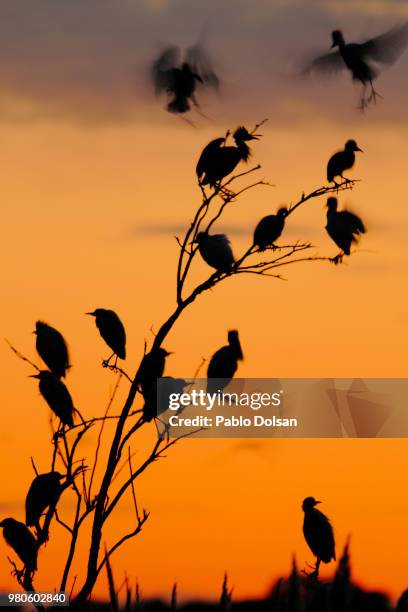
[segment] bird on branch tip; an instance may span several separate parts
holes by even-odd
[[[168,113],[183,114],[191,111],[191,103],[198,108],[199,105],[195,95],[198,86],[219,89],[219,79],[212,66],[211,62],[203,48],[199,43],[185,50],[183,60],[181,51],[177,46],[166,47],[152,64],[151,73],[153,84],[157,96],[164,92],[170,97],[167,107]]]
[[[237,370],[238,366],[238,362],[243,360],[243,354],[239,338],[239,334],[237,330],[230,330],[228,333],[228,344],[222,347],[215,352],[210,361],[207,371],[207,392],[211,393],[220,391],[227,386]]]
[[[196,169],[196,173],[201,185],[209,185],[214,188],[219,186],[220,181],[234,171],[240,161],[248,162],[252,152],[246,142],[259,139],[260,135],[251,134],[245,127],[238,127],[232,135],[236,145],[226,145],[226,137],[216,139],[207,144],[203,150],[197,163]]]
[[[52,472],[38,475],[32,482],[28,491],[25,502],[26,518],[26,526],[36,526],[37,531],[40,531],[39,519],[47,507],[55,507],[63,490],[63,488],[60,482],[63,477],[63,475],[53,470]]]
[[[338,211],[338,202],[336,197],[329,197],[327,201],[327,221],[326,230],[329,236],[343,252],[333,260],[336,263],[340,262],[343,255],[350,255],[350,249],[352,244],[358,242],[360,235],[366,233],[366,229],[362,220],[356,215],[348,210]]]
[[[0,522],[0,527],[3,528],[3,535],[6,542],[15,552],[24,564],[26,570],[31,573],[37,570],[37,543],[32,533],[24,523],[18,521],[13,518],[7,518]]]
[[[260,220],[254,232],[253,244],[259,247],[259,250],[263,250],[269,246],[274,246],[275,241],[280,237],[284,229],[285,224],[285,220],[288,214],[288,208],[283,207],[278,210],[276,214],[266,216]]]
[[[392,64],[400,57],[408,43],[408,21],[376,37],[361,43],[347,43],[341,30],[333,30],[332,35],[332,48],[338,47],[336,51],[318,57],[305,67],[304,73],[315,71],[324,74],[331,74],[347,68],[352,76],[353,81],[359,82],[364,86],[361,101],[361,109],[366,108],[371,102],[375,103],[378,95],[373,86],[373,82],[379,73],[377,64]],[[367,87],[371,88],[367,96],[366,94]]]
[[[316,565],[310,577],[318,579],[319,569],[321,562],[327,564],[336,559],[334,534],[332,526],[329,520],[323,513],[316,509],[316,505],[322,503],[313,497],[307,497],[302,504],[302,509],[304,513],[303,531],[305,539],[309,547],[316,559]]]
[[[65,377],[67,369],[70,369],[67,344],[61,333],[51,326],[41,321],[37,321],[35,331],[33,332],[36,336],[36,349],[41,358],[54,375],[60,377]]]
[[[104,361],[104,364],[108,364],[114,355],[116,355],[116,363],[118,358],[124,360],[126,357],[126,334],[124,326],[119,317],[113,310],[98,308],[93,311],[85,313],[86,314],[95,317],[95,322],[101,336],[108,346],[113,352],[109,359]]]
[[[364,152],[357,144],[355,140],[351,139],[345,143],[344,150],[336,152],[329,160],[327,166],[327,179],[329,183],[332,182],[337,186],[339,185],[335,180],[336,177],[340,177],[345,184],[351,181],[343,176],[344,171],[353,168],[355,161],[355,151]]]
[[[55,415],[61,420],[62,424],[71,427],[74,425],[73,417],[74,407],[72,398],[64,382],[54,374],[46,370],[43,370],[36,374],[29,377],[39,379],[39,391]]]
[[[230,271],[235,262],[234,256],[230,244],[230,242],[226,235],[222,234],[217,234],[211,235],[205,232],[199,232],[193,242],[194,243],[198,244],[198,249],[203,260],[210,266],[214,268],[221,273],[226,273]]]

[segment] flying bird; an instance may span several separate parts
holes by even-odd
[[[157,348],[159,349],[154,349],[143,357],[138,374],[138,380],[140,389],[144,398],[149,398],[156,387],[157,379],[162,377],[164,372],[166,359],[171,353],[163,348]]]
[[[94,316],[96,324],[102,338],[113,352],[113,354],[104,363],[108,364],[114,355],[116,355],[116,359],[115,366],[117,362],[117,357],[124,360],[126,357],[126,334],[125,329],[118,315],[113,310],[98,308],[91,312],[85,313],[88,315]]]
[[[363,85],[363,92],[361,100],[361,108],[363,109],[372,102],[376,102],[377,93],[372,85],[379,72],[378,64],[386,64],[390,65],[396,61],[403,52],[408,42],[408,22],[362,43],[346,43],[342,31],[336,29],[332,33],[332,48],[338,47],[336,51],[318,57],[307,66],[305,72],[315,71],[326,74],[335,73],[342,69],[348,69],[352,76],[352,80],[359,82]],[[366,94],[367,87],[371,88],[367,96]]]
[[[356,141],[351,139],[346,142],[344,150],[336,152],[329,160],[327,166],[327,179],[329,183],[332,182],[336,185],[339,185],[335,180],[336,177],[341,177],[345,183],[350,182],[350,179],[343,177],[343,171],[353,168],[355,161],[355,151],[363,152],[361,148],[357,145]]]
[[[0,522],[0,525],[3,529],[3,535],[6,542],[16,553],[23,563],[26,569],[30,573],[37,570],[37,543],[32,533],[24,523],[18,521],[13,518],[7,518]]]
[[[281,235],[283,231],[285,223],[285,219],[288,214],[288,209],[282,206],[275,215],[268,215],[261,219],[255,229],[253,241],[254,245],[259,247],[259,250],[263,250],[269,246],[273,247],[275,242]]]
[[[230,330],[228,333],[228,344],[222,347],[215,352],[210,361],[207,371],[207,392],[211,393],[220,391],[227,386],[237,370],[238,366],[238,361],[243,361],[243,354],[237,330]],[[215,379],[224,379],[221,383]]]
[[[332,526],[329,520],[323,513],[316,509],[316,505],[322,503],[313,497],[307,497],[303,502],[302,507],[304,514],[303,531],[305,539],[310,549],[316,558],[316,565],[311,575],[317,579],[321,562],[327,564],[336,559],[334,534]]]
[[[244,127],[240,127],[232,134],[236,145],[226,145],[227,138],[218,138],[210,142],[203,150],[197,163],[196,170],[197,177],[202,185],[209,185],[214,188],[219,186],[220,181],[234,171],[240,161],[248,162],[252,152],[246,142],[259,139],[259,135],[252,134]]]
[[[72,398],[65,384],[54,374],[46,370],[43,370],[35,375],[30,376],[39,380],[39,389],[41,394],[55,415],[61,420],[62,424],[71,427],[74,425],[73,417],[73,413],[75,410]]]
[[[60,473],[53,471],[52,472],[38,475],[32,482],[26,497],[25,505],[26,515],[26,526],[36,526],[38,532],[40,529],[39,520],[44,511],[49,507],[55,507],[63,490],[60,482],[63,477]]]
[[[145,399],[143,410],[144,419],[148,422],[158,417],[169,408],[169,398],[172,393],[181,394],[185,388],[189,385],[189,382],[183,379],[170,377],[162,377],[160,383],[160,389],[158,394],[157,385],[153,385],[150,392]]]
[[[229,240],[225,234],[217,234],[211,235],[205,232],[199,232],[193,242],[194,243],[198,244],[198,249],[203,260],[210,266],[214,268],[221,273],[226,273],[230,271],[235,262],[234,256],[230,244]]]
[[[56,329],[41,321],[36,321],[36,330],[32,333],[36,334],[36,349],[38,353],[51,372],[60,378],[65,377],[67,369],[70,368],[67,345],[61,333]]]
[[[194,106],[199,107],[196,95],[197,86],[218,89],[219,85],[219,79],[215,72],[207,55],[200,45],[196,44],[186,50],[182,57],[181,50],[176,46],[171,46],[164,49],[152,64],[151,73],[156,95],[160,95],[165,92],[169,97],[167,112],[178,114],[184,114],[191,110],[191,102]]]
[[[338,202],[336,197],[329,197],[327,201],[327,221],[326,230],[330,237],[343,252],[333,260],[336,264],[340,262],[343,255],[350,255],[350,248],[353,243],[357,243],[360,235],[367,231],[362,221],[358,216],[348,210],[338,211]]]

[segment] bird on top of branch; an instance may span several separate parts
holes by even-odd
[[[118,315],[112,310],[102,308],[98,308],[93,311],[85,313],[86,314],[95,317],[95,322],[101,336],[108,346],[113,352],[111,356],[106,360],[104,360],[104,364],[108,365],[111,359],[116,355],[115,366],[118,358],[123,360],[126,359],[126,334],[124,326]]]
[[[309,576],[317,579],[319,574],[319,570],[321,562],[327,564],[336,559],[334,534],[332,526],[329,520],[323,513],[316,509],[316,505],[322,503],[313,497],[308,497],[302,502],[302,507],[304,514],[303,531],[305,539],[310,549],[316,558],[316,564],[314,570]]]
[[[33,332],[36,336],[36,349],[41,358],[54,375],[60,378],[65,377],[67,369],[70,369],[67,344],[61,333],[56,329],[42,321],[37,321],[35,331]]]
[[[238,362],[243,360],[243,354],[239,338],[239,334],[237,330],[230,330],[228,333],[228,344],[217,350],[212,357],[208,366],[207,373],[207,392],[215,392],[220,391],[227,386],[237,370],[238,366]],[[223,379],[222,382],[218,379]]]
[[[357,144],[355,140],[351,139],[346,142],[344,150],[336,152],[329,160],[327,166],[327,179],[329,183],[332,182],[336,185],[339,185],[335,180],[336,177],[340,177],[345,182],[350,182],[350,179],[343,177],[343,171],[353,168],[355,161],[355,151],[364,152]]]

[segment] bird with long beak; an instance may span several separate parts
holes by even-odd
[[[332,182],[337,186],[339,185],[335,180],[336,177],[340,177],[345,184],[351,181],[342,175],[344,171],[353,168],[355,161],[355,152],[364,152],[357,144],[355,140],[351,139],[346,142],[344,150],[336,152],[329,160],[327,166],[327,179],[329,183]]]
[[[307,497],[302,504],[302,509],[304,513],[303,531],[305,539],[310,549],[316,558],[316,564],[313,573],[309,575],[314,579],[318,579],[319,571],[321,562],[327,564],[336,559],[334,534],[332,526],[329,520],[323,513],[316,509],[316,505],[322,503],[313,497]]]
[[[247,142],[253,140],[258,140],[261,135],[252,134],[244,127],[238,127],[233,134],[235,145],[226,145],[226,138],[218,138],[210,142],[203,150],[197,163],[196,169],[196,173],[201,185],[208,185],[214,188],[218,187],[223,178],[227,177],[237,166],[241,161],[248,162],[251,152]]]
[[[98,308],[93,311],[85,313],[86,314],[95,317],[95,322],[102,338],[113,352],[111,356],[106,360],[104,360],[103,365],[107,366],[112,358],[116,355],[115,367],[118,359],[126,359],[126,334],[124,326],[118,315],[113,310]]]
[[[331,74],[347,68],[350,72],[353,80],[359,82],[363,85],[363,91],[361,99],[361,109],[365,109],[371,102],[375,103],[378,95],[373,86],[373,82],[379,74],[379,68],[374,64],[392,64],[400,57],[408,43],[408,22],[362,43],[346,43],[342,30],[336,30],[332,31],[332,49],[338,48],[330,53],[321,55],[308,64],[304,72],[316,71],[323,74]],[[366,93],[367,87],[370,87],[368,95]]]
[[[42,370],[37,374],[29,376],[39,380],[39,391],[55,415],[60,419],[62,424],[71,427],[74,425],[73,414],[75,410],[72,398],[64,382],[53,373],[46,370]]]

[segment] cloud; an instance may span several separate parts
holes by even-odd
[[[330,84],[295,78],[303,59],[317,45],[321,51],[329,47],[329,35],[332,27],[343,27],[351,38],[364,38],[380,32],[408,15],[407,7],[401,1],[303,0],[145,0],[86,0],[39,0],[32,4],[21,0],[3,0],[0,6],[0,121],[73,120],[89,123],[126,122],[168,122],[172,119],[162,110],[165,100],[155,102],[148,79],[149,63],[163,43],[190,45],[201,36],[216,59],[223,83],[220,97],[202,95],[203,112],[213,121],[222,124],[239,121],[243,115],[253,118],[270,116],[272,122],[296,122],[319,116],[361,119],[353,108],[357,95],[347,75]],[[403,116],[408,91],[405,82],[407,60],[405,56],[381,81],[388,102],[375,110],[379,119]]]

